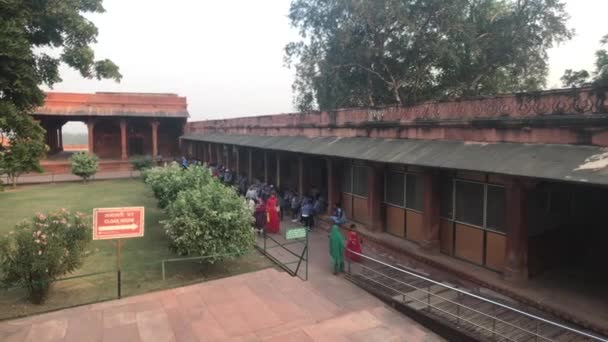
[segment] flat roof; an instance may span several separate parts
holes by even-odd
[[[187,134],[181,137],[183,140],[199,141],[298,153],[390,163],[449,169],[465,170],[579,183],[608,185],[608,148],[592,146],[547,144],[499,143],[486,143],[440,140],[389,139],[358,137],[341,138],[337,137],[269,136],[235,135],[214,133],[212,134]]]
[[[70,116],[86,117],[105,116],[138,117],[155,117],[188,118],[187,101],[185,97],[181,97],[176,94],[160,93],[126,93],[98,92],[93,94],[79,93],[47,92],[45,100],[45,104],[34,111],[33,116],[59,116],[63,117]]]

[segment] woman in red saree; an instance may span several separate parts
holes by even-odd
[[[361,258],[357,253],[361,254],[362,252],[361,246],[358,235],[355,231],[351,230],[348,234],[346,256],[348,259],[354,262],[359,262]],[[353,228],[351,225],[351,229]],[[356,253],[351,253],[354,252]]]
[[[267,201],[266,206],[267,219],[266,230],[269,233],[278,233],[280,229],[280,225],[279,214],[277,210],[277,202],[276,193],[272,192],[270,197]]]

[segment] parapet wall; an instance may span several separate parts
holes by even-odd
[[[295,113],[192,122],[187,124],[186,133],[193,134],[219,133],[276,136],[294,135],[314,137],[319,136],[331,136],[348,137],[359,136],[385,138],[459,140],[489,142],[554,143],[608,146],[608,89],[578,88],[514,94],[437,102],[429,102],[407,107],[394,106],[378,108],[339,109],[330,111]]]

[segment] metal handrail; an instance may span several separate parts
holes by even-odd
[[[428,299],[430,300],[430,296],[441,298],[444,302],[448,302],[464,308],[470,311],[481,315],[514,328],[532,335],[534,335],[548,341],[552,341],[550,339],[514,324],[503,320],[497,317],[475,309],[463,304],[444,297],[436,293],[430,292],[430,286],[428,286],[429,290],[406,283],[394,278],[381,273],[381,272],[362,265],[362,267],[382,276],[391,280],[392,280],[416,290],[427,294]],[[464,318],[444,310],[429,303],[424,303],[421,299],[411,298],[413,299],[422,302],[426,305],[434,308],[438,310],[456,317],[460,320],[463,320],[471,324],[496,334],[501,335],[494,331],[481,325],[476,324]],[[409,297],[411,296],[391,287],[366,277],[367,279],[401,294],[403,296]],[[502,335],[500,336],[510,340],[513,340]]]
[[[458,319],[468,323],[474,326],[482,329],[507,340],[516,342],[518,341],[474,322],[457,314],[454,314],[448,311],[429,303],[430,301],[425,302],[423,299],[416,298],[382,283],[372,279],[365,277],[370,281],[387,288],[398,293],[404,297],[410,298],[414,301],[420,302],[428,307],[431,307],[437,310],[454,317]],[[464,305],[459,303],[454,303],[474,312],[481,313]],[[416,289],[421,290],[430,295],[438,297],[445,299],[445,298],[424,290],[418,288]],[[517,328],[533,335],[535,334],[519,327],[516,327]],[[552,341],[544,337],[538,336],[548,341]],[[453,303],[455,302],[449,301]]]
[[[348,253],[354,254],[382,265],[395,270],[448,289],[499,307],[512,311],[530,318],[568,331],[589,338],[604,342],[608,342],[608,339],[589,333],[558,323],[546,319],[506,305],[463,290],[442,283],[420,275],[396,267],[368,256],[349,249],[347,248]],[[465,307],[470,310],[475,310],[460,304],[458,304]],[[543,336],[537,335],[541,337]]]

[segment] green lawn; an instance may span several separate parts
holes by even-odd
[[[71,211],[79,211],[91,214],[94,207],[144,206],[146,211],[145,220],[145,237],[123,240],[122,253],[123,258],[122,289],[123,296],[141,293],[156,289],[172,287],[194,282],[246,272],[272,266],[267,259],[255,252],[239,258],[214,265],[207,265],[191,261],[170,262],[166,264],[166,280],[162,281],[161,264],[162,259],[177,258],[167,249],[167,241],[159,221],[163,218],[162,211],[158,209],[152,193],[141,180],[114,180],[84,183],[71,183],[24,186],[14,190],[0,192],[0,234],[6,233],[13,229],[16,223],[24,219],[29,219],[36,213],[65,208]],[[37,306],[29,304],[23,289],[0,290],[0,319],[13,317],[101,300],[116,298],[116,248],[112,241],[95,241],[90,244],[89,253],[82,268],[68,277],[76,277],[53,284],[48,301],[43,305]]]

